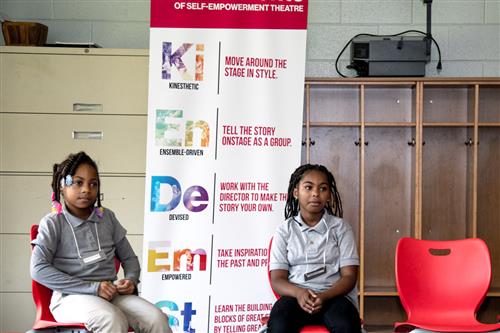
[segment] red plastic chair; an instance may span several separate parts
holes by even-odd
[[[484,299],[490,284],[491,276],[491,266],[489,250],[485,242],[481,239],[473,238],[460,240],[444,241],[419,240],[406,237],[400,239],[397,245],[395,261],[396,281],[400,299],[408,317],[407,322],[398,322],[394,324],[396,332],[408,332],[416,328],[442,332],[486,332],[500,329],[500,323],[494,324],[486,324],[476,321],[476,312]]]
[[[51,312],[49,307],[53,291],[50,289],[32,279],[32,294],[36,309],[36,316],[32,332],[36,332],[36,330],[57,329],[71,329],[71,332],[76,333],[91,333],[85,327],[84,323],[62,323],[55,320]],[[38,225],[32,225],[30,231],[30,239],[34,240],[38,233]],[[120,267],[120,263],[118,259],[115,259],[115,264],[117,273]]]

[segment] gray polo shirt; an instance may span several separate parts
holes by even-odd
[[[94,211],[86,221],[70,214],[64,207],[61,214],[51,213],[41,219],[37,237],[31,242],[34,246],[32,253],[30,269],[32,278],[51,289],[66,294],[88,294],[97,295],[100,281],[113,281],[117,279],[114,260],[115,256],[120,260],[124,271],[124,277],[133,281],[137,284],[139,280],[140,270],[139,261],[126,237],[126,231],[120,224],[111,210],[105,208],[101,218]],[[97,262],[83,264],[78,254],[78,249],[81,257],[87,257],[99,253],[99,243],[104,260]]]
[[[310,227],[302,221],[300,215],[288,219],[279,225],[274,235],[270,256],[269,270],[281,269],[289,272],[289,281],[297,286],[310,289],[319,292],[329,289],[340,277],[340,268],[346,266],[359,266],[359,257],[353,232],[351,226],[343,220],[325,212],[321,220],[314,227]],[[305,282],[304,273],[310,272],[326,265],[326,273],[310,280]],[[358,307],[357,288],[356,287],[346,296]]]

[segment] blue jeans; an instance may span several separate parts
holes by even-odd
[[[357,333],[361,332],[361,323],[358,311],[354,305],[345,297],[341,296],[328,300],[323,306],[321,311],[312,315],[304,311],[297,302],[295,297],[284,296],[276,301],[271,311],[268,326],[268,333],[299,333],[302,327],[309,325],[325,325],[329,332],[340,333]]]

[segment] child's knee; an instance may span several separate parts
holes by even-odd
[[[124,313],[120,309],[116,308],[108,308],[99,310],[92,314],[87,323],[89,327],[92,331],[113,332],[126,332],[129,326],[128,321]]]
[[[161,310],[157,308],[155,308],[155,310],[150,312],[148,320],[151,326],[151,328],[155,328],[158,329],[157,332],[163,332],[168,331],[167,328],[169,327],[168,322],[168,318],[166,314]]]
[[[361,328],[360,321],[355,319],[354,318],[350,319],[346,317],[338,317],[332,322],[334,323],[327,323],[327,326],[331,328],[333,332],[344,333],[360,332]]]

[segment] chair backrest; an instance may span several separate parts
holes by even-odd
[[[271,249],[273,240],[273,238],[271,238],[269,243],[267,261],[267,265],[268,265],[267,269],[269,285],[270,286],[272,291],[276,298],[277,299],[281,298],[280,297],[280,295],[272,288],[271,275],[269,268],[270,260]]]
[[[55,320],[50,310],[50,302],[52,295],[52,290],[39,283],[32,279],[32,295],[36,308],[36,318],[35,322],[46,321],[55,321]],[[32,225],[30,231],[30,240],[34,240],[38,233],[38,225]]]
[[[478,308],[484,299],[490,284],[491,276],[491,265],[488,247],[483,240],[475,238],[445,241],[420,240],[406,237],[399,240],[396,250],[395,265],[397,287],[402,304],[408,316],[408,321],[424,319],[428,322],[434,318],[444,323],[448,319],[456,324],[460,321],[469,322],[474,318]]]

